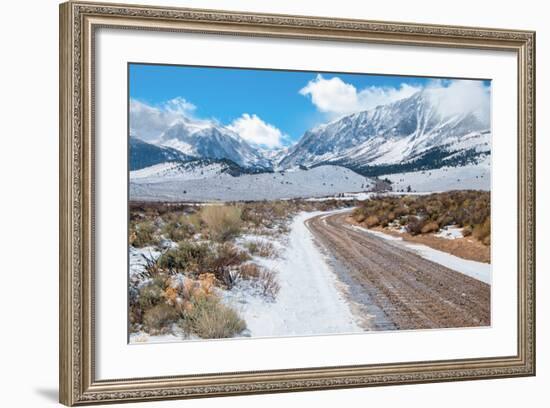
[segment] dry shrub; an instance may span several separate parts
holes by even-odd
[[[163,292],[163,296],[165,300],[169,305],[173,306],[177,304],[178,292],[176,288],[172,286],[167,286]]]
[[[423,225],[423,221],[415,217],[409,217],[405,229],[412,235],[417,235],[421,233]]]
[[[186,333],[196,335],[204,339],[227,338],[233,337],[246,329],[246,324],[239,316],[236,311],[221,303],[218,298],[211,296],[193,298],[193,302],[190,302],[188,307],[179,323]]]
[[[428,222],[422,226],[421,231],[422,234],[430,233],[439,231],[439,225],[435,222],[431,221],[433,222]]]
[[[192,274],[199,273],[207,268],[212,251],[208,244],[204,243],[196,243],[189,241],[183,241],[178,243],[178,247],[170,249],[162,254],[158,259],[158,263],[161,268],[166,269],[170,271],[187,272]]]
[[[227,306],[223,305],[215,289],[216,277],[210,273],[199,274],[198,280],[165,275],[155,278],[142,287],[131,305],[130,316],[135,331],[143,330],[151,335],[162,334],[170,331],[172,324],[177,323],[190,335],[194,335],[204,338],[217,338],[232,337],[247,328],[244,322],[233,309]]]
[[[207,225],[208,232],[212,239],[222,242],[226,241],[236,236],[240,233],[242,225],[241,213],[242,213],[240,208],[235,206],[228,206],[210,205],[202,208],[200,214],[201,219]]]
[[[210,273],[204,273],[200,275],[199,276],[199,288],[201,292],[205,296],[210,296],[214,294],[214,289],[216,281],[216,278],[214,274]]]
[[[233,244],[226,242],[218,248],[216,255],[212,258],[208,267],[208,271],[212,272],[218,280],[224,284],[227,288],[231,288],[235,284],[236,274],[234,272],[235,267],[251,259],[250,257],[246,252],[239,249]]]
[[[412,235],[436,232],[435,223],[441,228],[452,225],[465,228],[464,235],[468,235],[468,226],[479,235],[479,240],[490,243],[490,238],[486,238],[490,233],[490,223],[485,225],[486,220],[490,218],[491,196],[490,192],[470,190],[460,190],[419,196],[414,195],[396,196],[378,196],[360,203],[359,207],[354,211],[353,215],[356,221],[362,220],[366,224],[371,217],[378,217],[378,225],[383,226],[395,222],[406,227]],[[374,218],[370,223],[374,224]]]
[[[263,269],[258,277],[257,282],[261,290],[262,295],[269,298],[274,299],[280,290],[280,286],[277,281],[275,274],[271,271]]]
[[[170,325],[178,320],[180,316],[177,310],[172,306],[165,303],[161,303],[145,311],[143,319],[143,324],[146,331],[150,334],[156,334],[165,332],[169,329]]]
[[[259,277],[262,269],[257,265],[253,263],[246,263],[239,266],[238,273],[239,277],[242,279],[248,280],[260,278]]]
[[[490,244],[491,227],[490,218],[488,218],[481,224],[479,224],[474,227],[472,234],[475,238],[482,242],[486,245]]]
[[[130,245],[135,247],[140,248],[147,246],[156,246],[159,242],[159,238],[157,234],[157,228],[152,221],[142,221],[144,222],[131,223],[130,228],[129,241]]]
[[[164,300],[164,282],[160,279],[154,279],[154,280],[142,286],[139,290],[139,304],[142,310],[146,310],[151,308],[163,302]]]
[[[380,221],[378,217],[374,215],[370,215],[372,216],[368,216],[364,222],[367,227],[368,228],[372,228],[378,226],[380,223]]]
[[[175,242],[181,241],[187,239],[191,237],[196,233],[197,229],[192,223],[187,220],[187,217],[182,215],[175,220],[168,222],[164,225],[162,229],[162,233],[171,240]]]
[[[178,243],[178,247],[168,250],[159,257],[158,263],[160,267],[172,273],[179,272],[191,277],[196,277],[204,273],[211,273],[222,284],[228,288],[233,287],[235,277],[234,272],[235,267],[251,259],[246,251],[241,250],[231,243],[227,242],[220,244],[210,245],[206,243],[196,243],[188,241]]]
[[[254,256],[266,257],[266,258],[275,256],[276,252],[275,248],[271,242],[263,241],[248,241],[245,245],[251,255]]]
[[[468,225],[462,229],[462,235],[465,237],[471,236],[473,231],[473,230],[472,226]]]
[[[291,205],[292,204],[287,201],[277,201],[273,203],[272,204],[272,209],[273,215],[280,218],[282,217],[286,217],[290,214],[291,210]]]

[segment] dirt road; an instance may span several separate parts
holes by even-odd
[[[305,222],[332,262],[334,267],[347,287],[348,297],[355,309],[355,313],[362,316],[364,325],[376,330],[387,329],[415,329],[482,326],[490,325],[490,286],[484,283],[421,257],[389,241],[355,229],[346,222],[349,212],[318,216]]]

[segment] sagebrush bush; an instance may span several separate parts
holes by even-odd
[[[188,217],[183,215],[176,218],[176,220],[170,221],[165,224],[162,229],[162,232],[166,237],[175,242],[178,242],[191,237],[197,232],[196,228],[192,223],[188,221]]]
[[[163,299],[164,281],[160,279],[156,279],[149,282],[142,286],[139,290],[139,304],[142,310],[146,310],[151,308],[161,303]]]
[[[186,333],[193,334],[204,339],[229,338],[241,333],[246,329],[246,323],[241,319],[236,311],[221,303],[220,300],[214,297],[202,297],[193,301],[184,316],[178,323],[183,328]]]
[[[208,232],[212,239],[222,242],[226,241],[236,236],[240,233],[243,222],[241,218],[241,209],[235,206],[221,205],[210,205],[202,208],[200,214],[201,220],[207,225]]]
[[[250,254],[254,256],[266,257],[271,257],[275,256],[276,252],[274,245],[270,242],[261,240],[263,241],[249,241],[244,244]]]
[[[158,260],[160,267],[168,270],[191,273],[197,273],[205,271],[208,267],[212,253],[212,250],[208,244],[204,243],[197,243],[190,241],[180,241],[177,247],[168,250],[162,254]]]
[[[420,219],[416,217],[408,217],[406,226],[405,227],[407,232],[411,234],[412,235],[417,235],[421,233],[423,225],[423,221]]]
[[[131,223],[130,224],[129,244],[133,246],[139,248],[157,245],[159,242],[159,237],[157,233],[157,228],[152,221],[146,221]]]
[[[176,322],[180,319],[180,315],[176,309],[176,308],[165,303],[161,303],[145,311],[143,318],[143,325],[147,332],[151,334],[157,334],[165,332],[169,329],[171,324]]]

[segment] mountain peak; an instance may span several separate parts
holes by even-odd
[[[281,160],[280,165],[283,169],[301,165],[308,167],[330,163],[336,163],[358,169],[363,169],[374,166],[387,165],[395,165],[420,158],[423,153],[433,152],[433,149],[445,149],[451,154],[453,144],[459,144],[464,137],[479,134],[478,147],[471,147],[484,152],[488,151],[487,144],[489,125],[479,118],[485,114],[476,111],[475,105],[461,105],[445,99],[446,95],[427,88],[408,97],[385,105],[380,105],[368,110],[351,114],[306,132],[299,142],[289,150],[288,155]]]
[[[210,159],[227,159],[232,161],[245,168],[253,167],[270,168],[271,164],[269,160],[232,130],[211,121],[197,120],[186,118],[183,120],[178,120],[162,133],[159,144],[170,147],[192,156]]]

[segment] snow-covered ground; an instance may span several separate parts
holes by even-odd
[[[309,212],[296,215],[291,224],[291,231],[285,243],[283,252],[278,259],[257,259],[261,265],[276,272],[280,290],[274,302],[267,302],[264,298],[257,296],[245,285],[226,293],[226,301],[239,311],[247,325],[251,336],[284,336],[341,333],[362,332],[364,331],[357,323],[346,300],[339,289],[340,283],[336,275],[327,264],[324,257],[314,243],[312,235],[303,222],[323,212]]]
[[[464,237],[462,232],[463,230],[464,229],[456,226],[447,226],[443,228],[440,231],[434,235],[437,237],[452,240]]]
[[[382,179],[388,178],[392,183],[392,187],[393,191],[406,191],[409,185],[413,191],[420,192],[433,192],[455,190],[460,189],[491,190],[490,158],[487,158],[478,164],[459,167],[444,167],[439,169],[384,175],[378,177]]]
[[[284,171],[271,173],[247,174],[235,177],[225,173],[210,175],[205,174],[203,178],[177,178],[167,179],[154,176],[130,179],[130,196],[131,200],[174,201],[231,201],[268,200],[305,197],[322,197],[334,195],[341,193],[365,191],[373,185],[371,180],[348,169],[340,166],[326,165],[307,170]],[[145,169],[141,173],[153,172]]]
[[[130,181],[133,183],[146,183],[159,182],[171,180],[190,180],[206,178],[216,176],[223,170],[224,166],[219,163],[212,163],[201,166],[193,167],[191,163],[165,162],[148,167],[130,172]]]
[[[161,254],[159,250],[153,247],[136,248],[132,246],[129,246],[129,272],[130,278],[133,278],[144,272],[147,260],[148,259],[154,260],[158,258]]]
[[[406,249],[413,251],[422,257],[437,263],[451,269],[491,285],[491,264],[468,260],[461,258],[445,252],[434,249],[425,245],[404,241],[401,237],[397,237],[378,231],[372,230],[351,224],[351,228],[362,231],[393,242],[397,245],[399,245]]]

